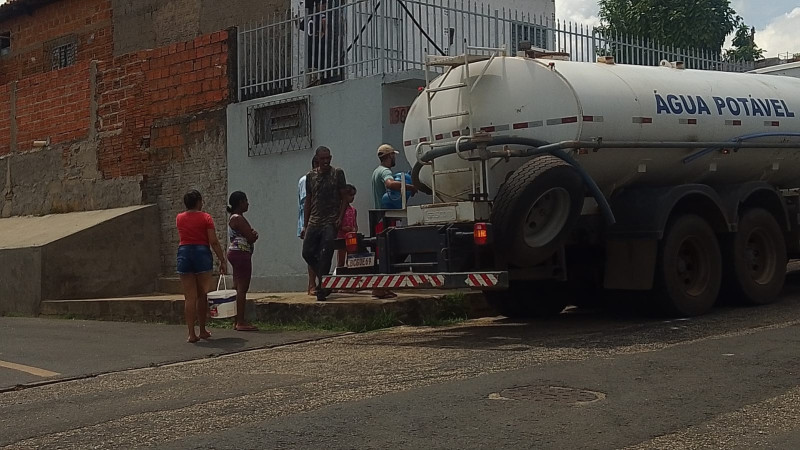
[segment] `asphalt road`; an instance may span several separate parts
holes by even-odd
[[[144,369],[123,371],[0,394],[0,415],[3,419],[0,447],[17,448],[255,448],[557,448],[647,448],[670,449],[715,448],[800,448],[800,289],[794,284],[780,303],[761,308],[721,308],[709,315],[689,320],[663,320],[598,311],[568,314],[546,321],[519,322],[497,319],[478,320],[447,328],[399,328],[386,331],[343,336]]]
[[[233,330],[210,328],[213,339],[193,344],[186,343],[186,328],[181,325],[146,324],[91,321],[0,317],[0,391],[30,383],[49,383],[53,381],[136,368],[149,367],[298,342],[334,335],[330,332],[239,332]]]

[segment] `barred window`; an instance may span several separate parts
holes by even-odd
[[[56,39],[49,41],[44,44],[45,54],[50,54],[50,70],[56,70],[68,67],[75,64],[77,59],[77,45],[78,41],[77,36],[73,34],[60,37]]]
[[[52,69],[56,70],[73,65],[76,61],[76,44],[70,43],[53,48],[52,53]]]
[[[310,149],[312,145],[311,138],[311,125],[308,105],[310,99],[306,96],[254,105],[248,108],[248,156],[258,156]]]

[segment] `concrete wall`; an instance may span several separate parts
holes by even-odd
[[[199,36],[264,18],[269,18],[278,11],[286,11],[289,7],[289,0],[112,0],[114,12],[114,54],[118,55],[149,48],[154,48],[192,39]]]
[[[155,284],[159,269],[159,214],[157,206],[146,206],[96,225],[46,245],[42,249],[42,296],[46,299],[73,299],[121,296],[155,291]]]
[[[300,256],[302,243],[296,235],[298,213],[297,182],[309,170],[313,149],[262,156],[249,157],[247,150],[247,107],[260,101],[252,101],[228,106],[228,191],[241,190],[247,193],[250,201],[249,221],[260,233],[254,256],[252,289],[274,291],[301,290],[305,288],[306,267]],[[345,169],[347,180],[358,188],[355,206],[359,213],[359,228],[366,232],[368,224],[368,210],[372,208],[371,175],[379,162],[376,155],[377,147],[384,142],[390,142],[398,148],[402,148],[402,125],[388,125],[388,108],[395,106],[410,105],[417,93],[411,85],[384,85],[381,76],[321,86],[296,93],[270,97],[270,101],[300,95],[310,95],[312,147],[323,145],[330,147],[333,155],[332,165]],[[410,168],[402,153],[398,159],[397,171]]]
[[[45,299],[65,299],[131,295],[154,292],[158,270],[159,234],[158,207],[146,206],[91,212],[5,219],[0,220],[0,314],[10,313],[31,315],[38,314],[41,301]]]
[[[18,314],[33,315],[38,313],[42,298],[41,273],[42,260],[40,248],[21,249],[0,249],[0,315],[12,313]]]
[[[98,209],[106,209],[138,204],[142,203],[141,177],[130,177],[115,179],[103,179],[97,172],[97,142],[79,142],[56,149],[48,148],[22,153],[13,153],[0,157],[0,192],[4,193],[0,198],[0,217],[9,217],[19,215],[36,215]],[[65,164],[62,156],[65,152],[79,162]]]

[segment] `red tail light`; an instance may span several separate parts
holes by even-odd
[[[488,242],[488,224],[484,223],[476,223],[474,226],[473,233],[474,241],[476,245],[486,245]]]
[[[358,253],[358,242],[357,233],[353,232],[348,232],[345,237],[345,244],[347,253]]]

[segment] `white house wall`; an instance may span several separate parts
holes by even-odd
[[[277,292],[304,290],[306,281],[306,266],[301,257],[302,241],[296,237],[298,213],[297,186],[299,178],[309,171],[314,148],[323,144],[331,149],[333,156],[332,164],[345,170],[348,182],[355,185],[358,190],[355,206],[359,213],[359,228],[366,233],[368,226],[368,210],[373,208],[370,179],[372,172],[378,164],[376,149],[382,142],[389,142],[402,149],[402,124],[389,125],[389,107],[410,105],[417,93],[414,87],[395,85],[384,85],[382,77],[375,76],[316,87],[297,92],[230,105],[227,111],[228,131],[228,181],[229,193],[240,189],[248,195],[250,210],[246,215],[251,224],[261,234],[254,253],[252,290]],[[248,156],[247,110],[249,106],[304,95],[310,96],[312,148],[262,156]],[[411,167],[401,153],[396,171],[407,170]]]

